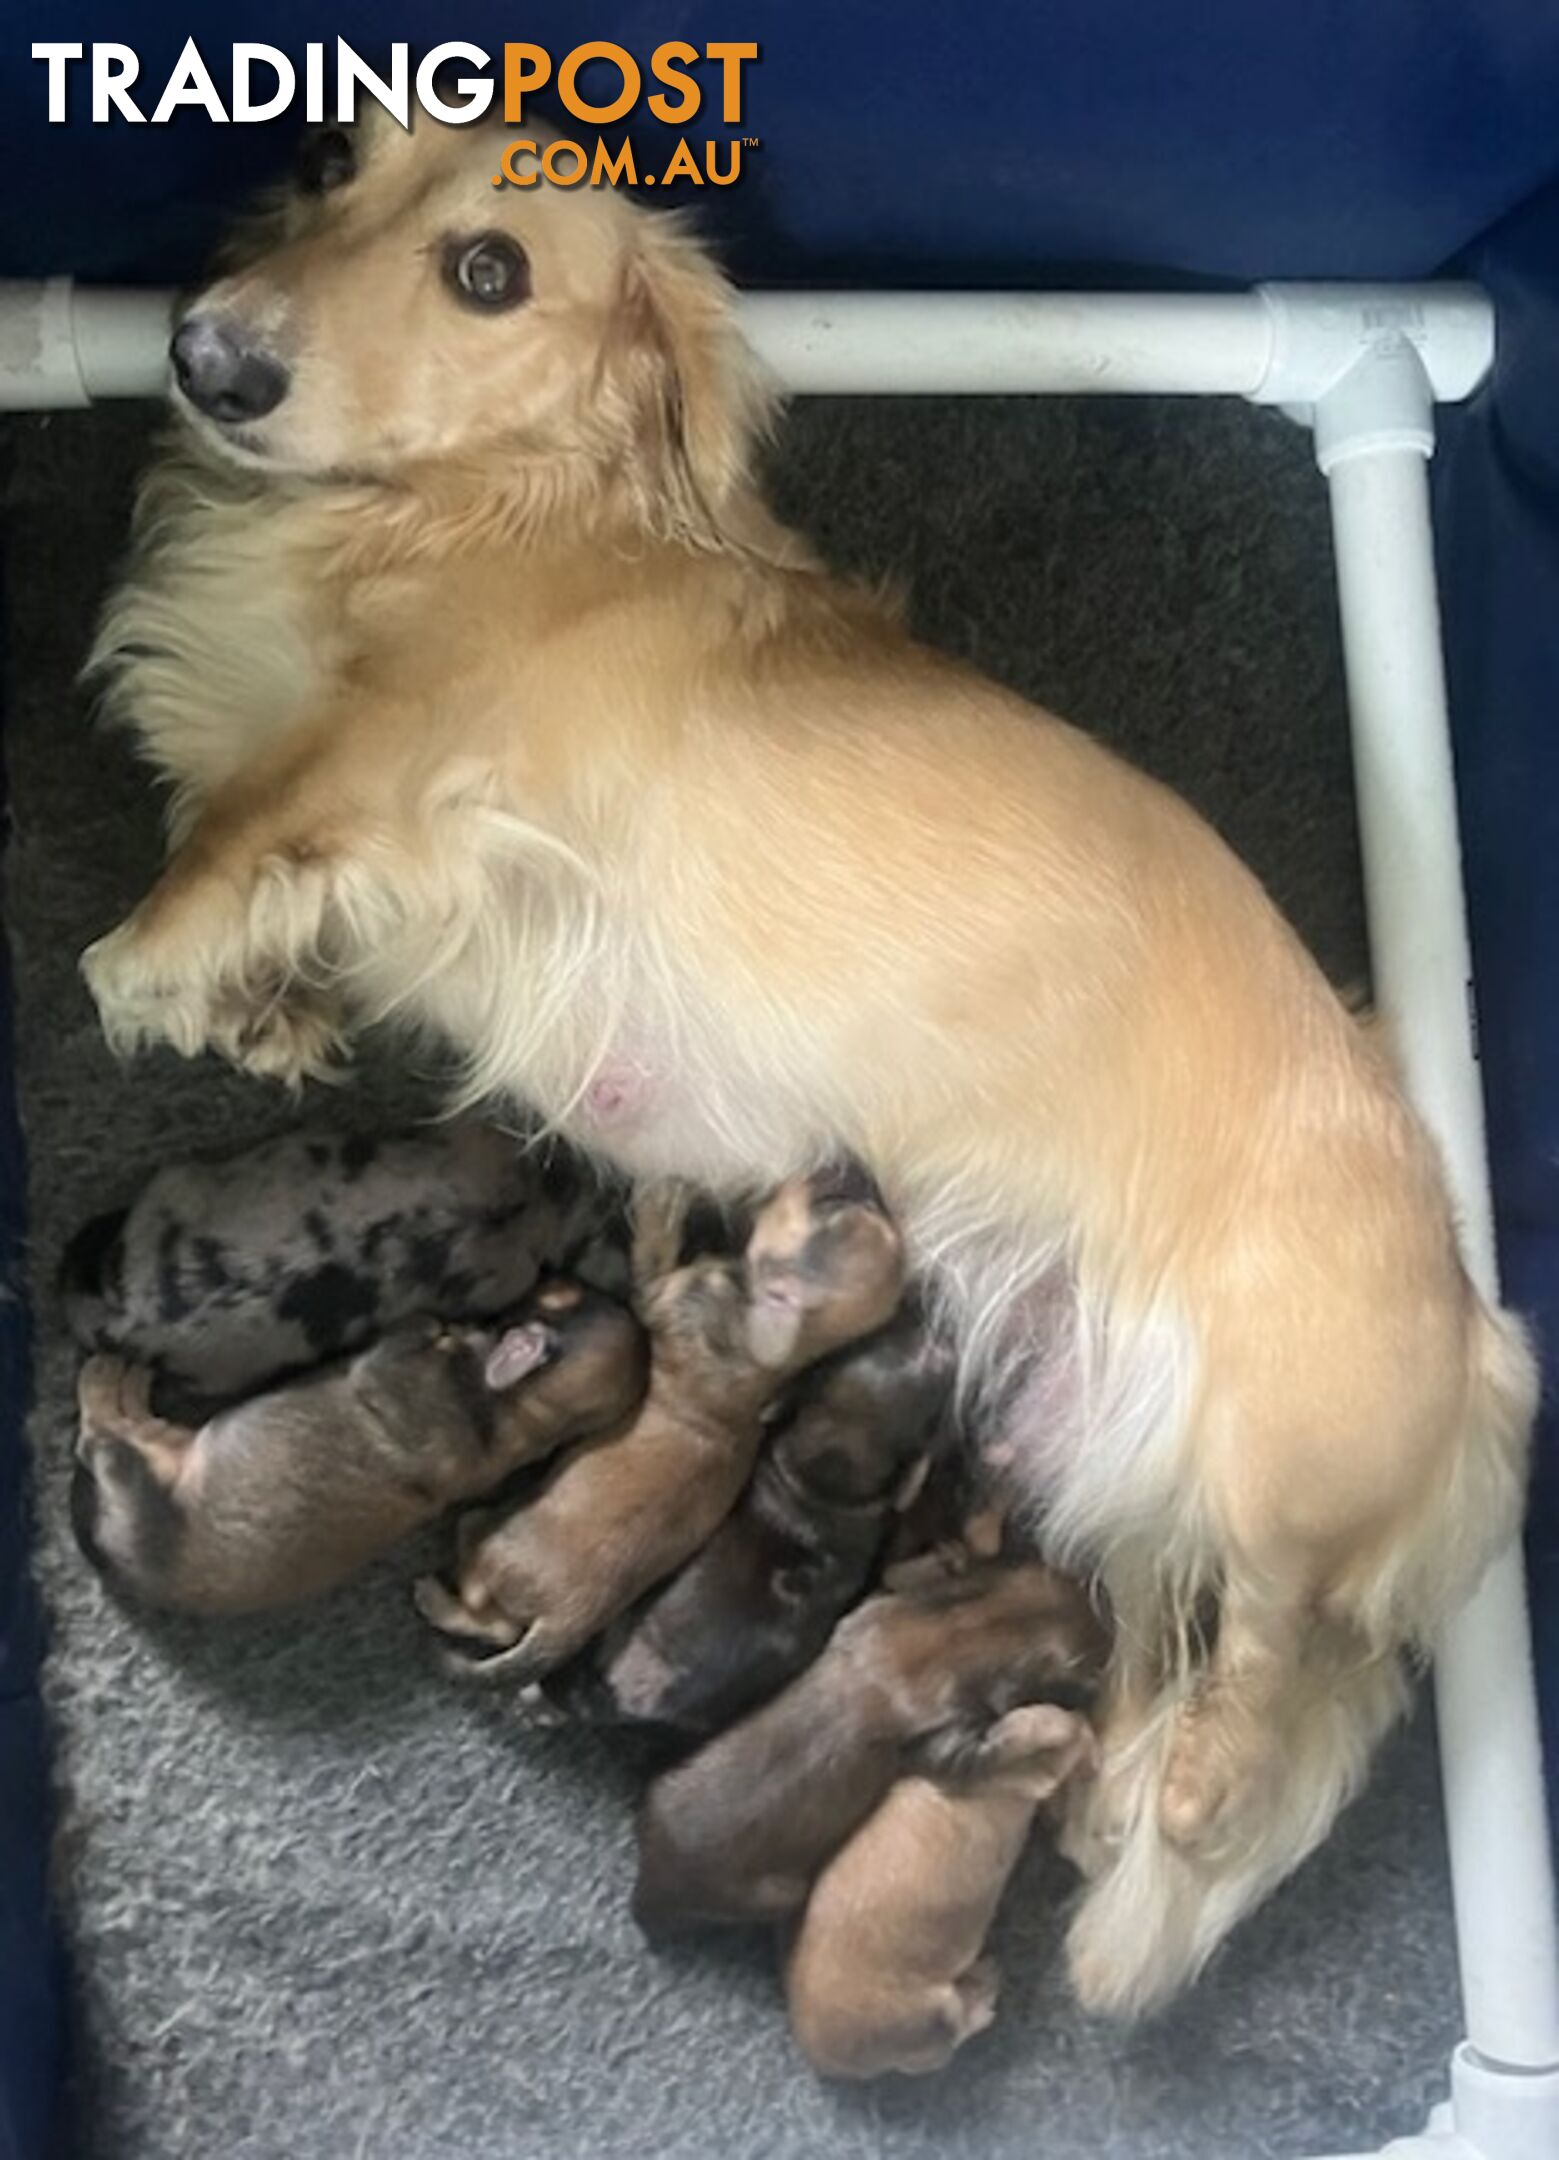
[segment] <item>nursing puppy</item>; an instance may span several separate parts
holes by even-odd
[[[1091,1700],[1103,1667],[1107,1639],[1081,1587],[1036,1562],[983,1562],[871,1600],[842,1621],[820,1659],[781,1694],[652,1784],[641,1813],[634,1915],[652,1933],[688,1924],[777,1920],[803,1904],[814,1878],[906,1772],[923,1769],[971,1780],[1008,1759],[1014,1728],[1002,1729],[1009,1712],[1043,1700],[1075,1708]]]
[[[587,1433],[615,1425],[634,1410],[646,1384],[643,1335],[626,1308],[579,1285],[560,1282],[541,1291],[501,1329],[410,1323],[347,1363],[226,1410],[195,1431],[151,1412],[148,1372],[106,1355],[88,1358],[79,1382],[80,1434],[72,1505],[79,1539],[88,1557],[113,1584],[154,1605],[209,1614],[246,1613],[302,1599],[335,1585],[385,1548],[450,1505],[493,1489],[513,1472]]]
[[[812,2066],[828,2077],[871,2078],[892,2071],[915,2075],[941,2069],[963,2043],[994,2020],[999,1975],[983,1948],[1004,1890],[1022,1855],[1038,1806],[1094,1766],[1097,1745],[1085,1716],[1042,1703],[1012,1711],[993,1728],[981,1768],[962,1784],[920,1776],[903,1777],[817,1879],[786,1963],[786,1992],[793,2034]]]
[[[843,1147],[869,1164],[950,1327],[1012,1508],[1045,1522],[1049,1549],[1104,1582],[1119,1623],[1100,1778],[1085,1787],[1071,1842],[1098,1878],[1074,1922],[1071,1971],[1086,2002],[1130,2012],[1165,1998],[1323,1835],[1406,1698],[1401,1651],[1425,1648],[1519,1520],[1536,1373],[1521,1330],[1478,1298],[1460,1263],[1440,1162],[1379,1041],[1355,1024],[1250,874],[1187,806],[1074,730],[915,640],[879,599],[829,578],[761,502],[751,456],[766,404],[725,283],[683,229],[612,188],[492,187],[497,131],[418,126],[311,138],[297,183],[184,314],[173,346],[179,436],[146,485],[137,559],[106,613],[93,661],[107,701],[170,786],[173,855],[154,891],[84,961],[107,1033],[121,1048],[154,1038],[295,1078],[365,1020],[392,1014],[453,1044],[470,1094],[518,1097],[624,1171],[760,1190]]]
[[[735,1510],[677,1577],[607,1637],[597,1656],[547,1690],[552,1699],[581,1716],[661,1724],[690,1734],[718,1731],[807,1667],[868,1582],[896,1513],[910,1503],[924,1480],[949,1404],[953,1357],[916,1308],[910,1306],[865,1342],[839,1352],[802,1379]]]
[[[702,1547],[735,1504],[759,1452],[762,1411],[794,1373],[837,1346],[882,1324],[904,1289],[902,1243],[880,1207],[827,1173],[783,1186],[758,1213],[742,1259],[704,1258],[653,1280],[639,1301],[652,1346],[648,1395],[628,1430],[598,1439],[567,1457],[534,1498],[506,1517],[484,1515],[461,1540],[455,1590],[430,1577],[418,1584],[418,1608],[444,1634],[488,1654],[456,1660],[454,1671],[531,1683],[566,1661],[617,1616]]]
[[[559,1142],[534,1146],[493,1127],[463,1123],[378,1136],[305,1129],[280,1135],[233,1155],[171,1164],[155,1172],[128,1207],[88,1222],[64,1254],[61,1285],[68,1325],[84,1350],[118,1352],[156,1369],[158,1402],[225,1404],[285,1374],[340,1358],[421,1313],[489,1318],[514,1308],[544,1272],[580,1272],[600,1289],[627,1291],[627,1239],[622,1196]]]

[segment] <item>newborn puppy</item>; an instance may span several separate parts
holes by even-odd
[[[805,2056],[822,2075],[866,2079],[891,2071],[914,2074],[941,2069],[963,2042],[992,2023],[999,1975],[983,1948],[1000,1899],[1024,1849],[1037,1807],[1073,1777],[1092,1773],[1097,1747],[1087,1718],[1058,1706],[1038,1703],[1011,1711],[992,1728],[981,1769],[963,1786],[920,1776],[902,1777],[816,1881],[787,1961],[786,1987],[792,2030]]]
[[[271,1139],[230,1158],[173,1164],[157,1172],[127,1209],[94,1219],[75,1237],[62,1262],[61,1287],[69,1327],[83,1349],[118,1352],[157,1369],[157,1404],[190,1422],[287,1374],[333,1360],[426,1313],[495,1318],[529,1295],[543,1271],[579,1274],[613,1295],[628,1289],[627,1234],[621,1194],[600,1184],[583,1160],[556,1143],[532,1146],[495,1128],[459,1123],[383,1137],[302,1131]]]
[[[641,1815],[635,1915],[650,1932],[694,1921],[713,1923],[774,1920],[802,1905],[816,1876],[905,1772],[923,1770],[970,1779],[1005,1756],[998,1734],[1009,1711],[1042,1700],[1079,1708],[1092,1698],[1106,1653],[1106,1636],[1081,1587],[1036,1562],[973,1562],[958,1576],[937,1572],[900,1592],[873,1598],[840,1623],[822,1657],[783,1693],[652,1784]]]
[[[453,1502],[471,1499],[567,1442],[631,1416],[646,1386],[643,1334],[625,1306],[566,1281],[539,1291],[502,1329],[411,1322],[348,1362],[233,1407],[194,1431],[150,1412],[148,1371],[102,1354],[87,1359],[79,1382],[80,1432],[72,1505],[78,1538],[88,1557],[110,1581],[154,1605],[213,1614],[259,1610],[322,1592]]]
[[[838,1618],[861,1596],[879,1556],[894,1512],[908,1505],[923,1481],[948,1407],[954,1364],[952,1350],[910,1305],[868,1340],[839,1352],[804,1376],[735,1510],[685,1569],[607,1640],[594,1661],[560,1676],[548,1695],[575,1714],[657,1724],[699,1734],[718,1731],[804,1670],[821,1651]]]
[[[573,1452],[549,1477],[537,1497],[505,1518],[462,1527],[456,1590],[428,1577],[417,1587],[418,1606],[433,1625],[462,1644],[487,1648],[478,1661],[468,1652],[452,1669],[531,1683],[560,1665],[705,1544],[734,1505],[749,1477],[760,1444],[762,1412],[793,1372],[883,1323],[897,1304],[903,1288],[902,1243],[878,1201],[842,1191],[832,1173],[787,1183],[759,1210],[741,1260],[707,1257],[653,1278],[640,1308],[651,1337],[650,1392],[631,1428]]]

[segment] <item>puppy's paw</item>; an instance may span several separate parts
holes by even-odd
[[[544,1622],[516,1622],[503,1614],[474,1612],[461,1595],[435,1575],[424,1575],[413,1584],[413,1601],[418,1611],[443,1638],[438,1660],[444,1672],[462,1684],[515,1686],[539,1681],[567,1652],[549,1653]]]
[[[1133,1753],[1112,1750],[1107,1739],[1102,1750],[1095,1741],[1085,1773],[1069,1779],[1055,1797],[1054,1810],[1057,1817],[1056,1844],[1063,1856],[1086,1877],[1095,1878],[1104,1873],[1119,1856],[1145,1804],[1151,1807],[1150,1786],[1144,1786],[1152,1772]]]
[[[484,1642],[489,1639],[458,1593],[438,1576],[430,1574],[416,1578],[412,1587],[413,1604],[421,1617],[442,1634],[461,1640]]]
[[[120,1389],[126,1368],[123,1360],[109,1354],[94,1354],[85,1359],[79,1371],[77,1383],[77,1405],[80,1429],[77,1447],[78,1456],[96,1435],[110,1433],[116,1428],[120,1414]]]
[[[1033,1704],[1008,1712],[992,1729],[987,1742],[987,1757],[994,1770],[1007,1774],[1036,1804],[1052,1800],[1069,1781],[1091,1778],[1099,1764],[1099,1743],[1086,1715],[1051,1704]]]
[[[962,2028],[958,2035],[959,2043],[988,2028],[995,2021],[1000,1991],[1000,1974],[995,1958],[983,1954],[954,1982],[962,2007]]]
[[[514,1640],[512,1625],[505,1624],[500,1642],[495,1632],[481,1637],[468,1631],[463,1650],[450,1645],[441,1658],[446,1673],[462,1683],[485,1687],[503,1687],[526,1694],[536,1692],[537,1684],[571,1653],[551,1647],[545,1622],[531,1621]]]
[[[77,1398],[80,1429],[76,1452],[81,1456],[95,1438],[134,1438],[137,1426],[150,1415],[151,1371],[110,1354],[96,1353],[85,1360],[78,1375]]]
[[[969,1572],[972,1557],[970,1549],[961,1539],[949,1539],[911,1557],[894,1563],[883,1570],[880,1583],[883,1590],[893,1594],[912,1593],[965,1575]]]

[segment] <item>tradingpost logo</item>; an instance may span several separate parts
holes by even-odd
[[[643,113],[676,134],[661,154],[651,154],[628,137],[547,140],[517,132],[498,160],[493,185],[532,186],[543,177],[557,186],[688,184],[730,186],[741,176],[743,155],[761,147],[755,135],[694,135],[684,132],[702,117],[738,128],[744,118],[745,69],[761,55],[756,41],[663,42],[644,64],[625,47],[607,40],[584,41],[558,57],[534,42],[506,42],[496,55],[466,41],[445,41],[416,58],[408,42],[392,44],[386,73],[380,74],[344,39],[308,42],[301,67],[279,47],[251,41],[231,44],[226,62],[211,63],[191,35],[164,84],[147,84],[135,49],[116,41],[35,41],[30,54],[46,71],[49,121],[60,125],[86,108],[93,124],[162,124],[191,106],[223,125],[275,120],[300,102],[309,124],[356,119],[360,94],[380,105],[404,127],[411,125],[413,102],[441,122],[469,125],[496,108],[517,131],[525,127],[527,99],[551,86],[568,116],[588,130],[609,129]],[[334,97],[327,95],[328,59],[334,58]]]

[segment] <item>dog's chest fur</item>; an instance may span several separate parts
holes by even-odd
[[[254,490],[242,480],[175,454],[152,469],[138,503],[133,571],[108,600],[88,662],[107,718],[133,727],[149,760],[174,784],[171,822],[177,836],[207,797],[307,708],[334,666],[339,642],[310,566],[317,552],[311,508],[293,498]]]

